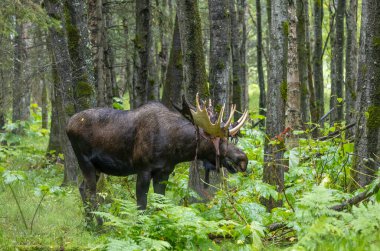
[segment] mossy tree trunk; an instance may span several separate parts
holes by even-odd
[[[276,0],[271,0],[271,24],[270,47],[271,49],[269,65],[269,77],[267,101],[266,138],[264,148],[264,160],[263,181],[269,184],[276,186],[278,192],[282,193],[284,186],[284,167],[283,162],[284,150],[283,142],[276,144],[269,144],[269,140],[280,134],[285,128],[285,108],[287,92],[287,50],[289,27],[288,17],[287,13],[288,9],[288,1]],[[271,198],[263,201],[268,210],[282,205],[282,201],[277,198]]]
[[[265,113],[266,103],[266,92],[264,76],[263,64],[263,60],[262,33],[261,10],[261,5],[260,0],[256,0],[256,14],[257,36],[257,65],[258,77],[260,93],[259,100],[259,114],[265,116],[266,112]]]
[[[53,75],[55,93],[58,117],[58,123],[61,137],[61,145],[64,156],[64,177],[63,184],[77,183],[78,173],[77,161],[72,148],[65,131],[66,125],[69,119],[75,112],[75,108],[73,92],[73,85],[72,66],[67,62],[70,62],[69,46],[68,45],[65,25],[63,13],[64,9],[62,5],[59,1],[51,0],[44,0],[44,4],[47,12],[50,17],[62,23],[62,28],[59,29],[54,27],[49,27],[49,41],[52,55],[53,69]]]
[[[377,0],[362,1],[362,14],[360,40],[359,63],[357,84],[359,93],[357,122],[355,130],[355,144],[353,172],[352,173],[356,184],[360,186],[364,186],[370,183],[376,176],[375,174],[379,167],[377,163],[380,152],[380,68],[379,64],[374,62],[380,62],[380,4]]]
[[[183,60],[184,84],[186,97],[190,103],[195,104],[195,97],[197,92],[203,98],[208,97],[209,93],[207,87],[207,80],[203,47],[201,21],[198,6],[198,0],[179,0],[177,3],[177,10],[179,30],[181,41]],[[189,182],[189,186],[199,194],[204,200],[208,200],[212,198],[214,190],[205,188],[201,179],[204,179],[204,169],[200,168],[200,164],[193,162],[190,168]],[[219,183],[219,180],[213,181],[213,174],[210,178],[210,183],[215,184]]]
[[[181,40],[182,53],[183,57],[184,80],[186,96],[191,103],[195,103],[195,97],[197,92],[199,92],[200,97],[204,98],[209,96],[209,92],[207,86],[207,80],[205,64],[205,58],[203,49],[202,32],[201,21],[198,6],[198,0],[177,0],[177,10],[179,29]]]
[[[228,0],[209,0],[210,40],[210,56],[209,71],[210,95],[216,107],[219,108],[224,104],[229,105],[229,91],[230,69],[231,69],[230,62],[231,51],[230,48],[230,30],[229,5]]]
[[[183,61],[181,47],[181,42],[179,30],[178,19],[176,16],[175,22],[171,48],[170,57],[165,79],[163,91],[162,101],[167,107],[172,108],[172,102],[180,108],[182,104],[182,95],[184,94],[183,75]]]
[[[87,25],[87,19],[86,19],[84,2],[79,0],[67,0],[66,2],[64,11],[65,15],[65,23],[69,52],[72,65],[70,66],[74,69],[72,77],[73,79],[73,93],[75,101],[75,110],[76,112],[90,108],[95,105],[95,93],[93,79],[94,81],[91,61],[91,52],[88,46],[89,42],[89,35]]]
[[[350,0],[350,3],[347,9],[346,20],[346,27],[347,33],[345,70],[346,74],[345,85],[345,106],[346,110],[345,119],[347,124],[354,122],[356,91],[357,67],[358,58],[357,47],[358,47],[357,40],[357,12],[358,0]],[[351,136],[353,134],[353,130],[349,130],[348,132]]]
[[[295,1],[290,1],[288,9],[289,19],[288,48],[287,71],[287,87],[286,110],[285,114],[286,116],[285,127],[294,130],[302,130],[301,107],[301,92],[302,92],[299,74],[298,66],[299,66],[298,60],[299,53],[298,55],[297,45],[299,45],[297,38],[297,24],[296,5]],[[292,133],[290,133],[289,137],[286,138],[286,145],[288,149],[291,149],[298,146],[298,136]],[[305,63],[305,67],[307,66],[305,62],[302,63]]]
[[[314,42],[313,65],[313,69],[314,85],[316,105],[316,113],[311,113],[312,121],[317,122],[323,116],[324,112],[324,93],[323,70],[323,45],[322,34],[323,12],[323,0],[313,0],[314,4],[314,9],[313,7],[314,13]]]

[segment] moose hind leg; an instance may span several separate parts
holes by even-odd
[[[168,181],[169,177],[169,173],[165,172],[159,172],[154,174],[153,175],[153,182],[154,192],[158,194],[165,195],[166,185],[167,185],[166,182]]]
[[[145,210],[147,205],[147,194],[149,190],[150,183],[151,177],[151,173],[149,172],[141,172],[140,174],[139,172],[137,176],[136,189],[137,205],[139,210]]]

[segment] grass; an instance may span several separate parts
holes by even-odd
[[[24,136],[20,136],[14,146],[0,145],[0,169],[3,170],[22,172],[24,180],[16,180],[8,185],[5,181],[6,172],[0,173],[0,250],[88,250],[96,248],[100,240],[96,234],[85,229],[82,204],[77,187],[71,187],[59,188],[63,178],[63,166],[59,164],[51,164],[45,155],[49,135],[43,133],[38,123],[31,123]],[[41,189],[38,187],[53,188],[59,189],[59,193],[52,193],[45,196],[42,201]],[[26,221],[27,229],[22,219],[21,214],[16,202],[16,197]]]

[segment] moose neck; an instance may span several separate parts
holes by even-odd
[[[196,156],[200,160],[205,159],[209,160],[210,159],[215,159],[215,150],[211,140],[206,137],[201,128],[197,135],[196,127],[190,123],[188,123],[180,127],[175,136],[175,140],[177,147],[181,149],[180,153],[177,157],[179,162],[187,161],[191,161],[195,159]]]

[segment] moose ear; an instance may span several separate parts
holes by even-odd
[[[173,102],[171,102],[173,107],[187,119],[191,122],[194,123],[192,115],[190,109],[191,109],[195,110],[195,106],[194,108],[191,104],[189,104],[185,97],[185,95],[182,95],[182,109]]]

